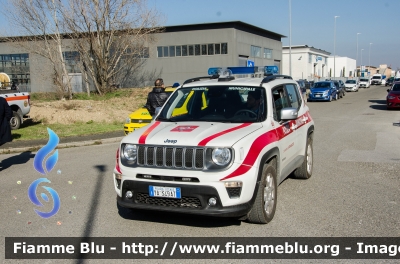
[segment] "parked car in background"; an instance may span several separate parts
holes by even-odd
[[[391,77],[387,79],[385,83],[385,86],[391,86],[392,85],[394,81],[394,77]]]
[[[388,110],[395,109],[395,108],[400,109],[400,81],[396,81],[398,82],[394,82],[393,86],[389,89],[387,90],[388,94],[386,99],[387,103],[387,108]]]
[[[343,98],[343,97],[345,94],[345,90],[343,86],[341,85],[339,81],[333,81],[336,88],[338,92],[339,98]]]
[[[297,82],[299,86],[304,99],[305,101],[306,99],[306,82],[303,80],[299,80],[295,81]]]
[[[343,88],[344,90],[345,87],[344,82],[342,80],[338,80],[338,81]]]
[[[358,92],[359,86],[359,84],[357,80],[347,80],[345,83],[345,90],[348,91],[353,91]]]
[[[359,88],[369,88],[370,86],[370,82],[369,78],[361,77],[359,81]]]
[[[381,74],[375,74],[372,76],[371,85],[381,85],[382,83],[383,78]]]
[[[338,90],[336,88],[333,82],[334,81],[319,81],[321,82],[316,82],[313,87],[313,88],[310,89],[310,93],[308,99],[308,101],[332,101],[332,99],[338,100],[339,98]]]

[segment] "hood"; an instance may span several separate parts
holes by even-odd
[[[312,87],[311,92],[323,92],[328,91],[331,89],[329,88],[313,88]]]
[[[160,122],[156,121],[143,128],[134,131],[122,139],[122,143],[146,144],[157,145],[186,146],[224,146],[229,147],[235,144],[237,141],[262,127],[261,123],[222,123],[200,122],[181,122],[177,123],[173,122]]]
[[[358,84],[355,84],[345,83],[345,87],[353,87],[357,85]]]
[[[143,107],[141,108],[140,108],[131,113],[129,116],[130,119],[139,119],[137,120],[143,119],[147,119],[151,120],[152,118],[152,117],[148,111],[147,108]]]
[[[400,95],[400,91],[391,91],[387,94],[389,95],[393,95],[396,96]]]

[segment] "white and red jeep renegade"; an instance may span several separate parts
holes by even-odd
[[[152,123],[124,137],[117,152],[117,159],[113,177],[118,203],[122,207],[226,217],[236,217],[254,223],[267,223],[273,219],[277,202],[277,186],[289,175],[299,178],[306,179],[311,177],[313,166],[313,140],[314,124],[297,83],[289,76],[279,75],[263,76],[264,67],[230,67],[226,69],[211,68],[208,76],[189,79],[171,95]],[[248,73],[253,70],[252,77],[236,78],[230,73]],[[262,74],[257,74],[261,68]]]

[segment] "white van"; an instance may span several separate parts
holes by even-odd
[[[361,77],[359,80],[359,88],[369,88],[370,86],[370,79],[366,77]]]
[[[375,74],[372,76],[371,85],[375,85],[376,84],[380,85],[382,84],[383,76],[380,74]]]

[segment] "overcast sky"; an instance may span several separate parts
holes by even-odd
[[[399,29],[400,23],[400,0],[291,0],[291,45],[308,45],[334,54],[334,42],[335,16],[341,16],[336,21],[336,56],[342,56],[357,59],[357,33],[361,33],[358,37],[358,56],[357,65],[361,64],[361,52],[363,65],[369,65],[379,67],[380,64],[386,64],[395,70],[400,68],[400,33]],[[290,17],[289,12],[289,0],[203,0],[199,1],[191,0],[148,0],[150,6],[155,7],[161,12],[166,26],[188,24],[233,21],[241,21],[286,36],[282,41],[284,46],[289,46]]]

